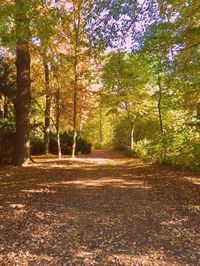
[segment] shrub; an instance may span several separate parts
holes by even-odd
[[[87,142],[87,141],[80,137],[78,137],[77,140],[77,153],[79,152],[83,154],[87,154],[91,153],[91,144]]]
[[[151,142],[145,139],[143,140],[141,140],[137,142],[134,146],[134,150],[132,151],[132,155],[136,155],[141,158],[144,158],[144,160],[147,156],[148,152],[147,145]]]
[[[155,139],[151,141],[142,140],[136,143],[134,147],[134,153],[138,156],[148,161],[161,163],[173,165],[181,166],[189,168],[193,170],[200,170],[200,150],[199,133],[188,128],[183,130],[179,132],[168,132]]]
[[[73,136],[72,132],[66,132],[66,131],[60,134],[61,149],[63,155],[70,154],[71,154],[72,150]],[[91,144],[90,144],[85,140],[79,136],[78,135],[77,140],[76,154],[82,153],[83,154],[89,154],[91,151]],[[36,155],[43,154],[44,152],[44,146],[43,139],[40,139],[36,138],[38,139],[33,139],[31,142],[31,154]],[[57,138],[56,134],[51,133],[50,137],[50,141],[49,148],[50,153],[54,154],[58,154]]]
[[[43,139],[39,138],[35,138],[31,140],[31,154],[36,155],[40,155],[44,153],[44,144]]]
[[[11,131],[4,131],[0,133],[0,163],[11,163],[13,160],[14,154],[15,136],[15,132]]]

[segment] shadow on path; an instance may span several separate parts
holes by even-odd
[[[140,160],[127,158],[120,154],[102,151],[96,151],[90,156],[85,156],[72,160],[67,157],[60,161],[53,157],[35,157],[37,164],[23,168],[15,167],[3,167],[0,171],[0,192],[1,204],[0,208],[1,222],[0,226],[1,232],[0,237],[1,265],[138,265],[198,265],[200,258],[199,250],[200,246],[199,224],[200,212],[200,193],[199,186],[189,181],[200,178],[186,172],[173,170],[169,168],[156,165],[146,164]]]

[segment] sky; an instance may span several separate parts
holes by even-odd
[[[135,43],[132,36],[132,28],[130,28],[130,30],[126,33],[125,42],[117,47],[118,48],[108,47],[107,48],[105,52],[107,54],[112,51],[121,50],[123,50],[127,52],[131,52],[132,50],[133,45],[137,45],[136,41]],[[134,23],[136,32],[137,31],[141,31],[145,26],[145,25],[144,21],[141,20],[139,16],[136,22]],[[141,8],[149,1],[147,0],[137,0]],[[125,19],[129,19],[129,17],[125,15],[121,19],[121,21],[119,21],[118,22],[120,27],[121,22]]]

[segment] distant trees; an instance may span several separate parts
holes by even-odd
[[[191,86],[190,82],[180,78],[180,72],[177,72],[174,65],[178,57],[171,57],[170,48],[163,43],[162,50],[159,46],[159,38],[155,42],[156,49],[152,51],[146,48],[154,47],[150,39],[144,49],[137,53],[112,52],[108,54],[103,65],[101,82],[102,86],[99,92],[101,97],[100,106],[107,110],[105,115],[109,121],[106,127],[101,128],[101,134],[107,135],[108,139],[104,146],[108,145],[114,148],[127,149],[132,153],[151,161],[187,166],[193,169],[199,169],[199,159],[200,138],[198,118],[198,106],[188,106],[188,100],[194,98],[195,94],[189,94],[181,93],[181,89],[188,89],[188,93],[191,93]],[[95,133],[95,140],[98,138],[98,119],[94,119],[94,113],[96,109],[96,116],[99,117],[96,107],[89,118],[88,123]],[[83,131],[86,137],[90,140],[90,136],[87,125]],[[198,102],[199,98],[192,99]],[[94,144],[98,146],[95,141]]]
[[[130,149],[133,150],[134,144],[134,136],[135,122],[137,119],[139,117],[147,114],[150,106],[150,94],[147,88],[147,83],[150,87],[151,83],[151,70],[147,63],[144,59],[138,55],[130,54],[120,52],[118,53],[112,53],[107,57],[106,62],[103,68],[103,72],[102,77],[103,87],[101,92],[103,96],[104,102],[111,107],[114,111],[120,115],[122,114],[130,125]]]

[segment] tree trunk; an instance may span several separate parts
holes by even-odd
[[[58,158],[61,159],[62,159],[62,152],[61,147],[60,136],[60,132],[58,128],[57,133],[57,138],[58,152]]]
[[[102,148],[103,137],[102,126],[103,126],[102,123],[102,109],[100,104],[99,111],[99,134],[100,144],[100,148]]]
[[[4,99],[4,119],[8,117],[9,115],[9,101],[8,97],[5,96]]]
[[[16,27],[17,40],[16,45],[16,66],[17,82],[16,105],[16,141],[14,161],[15,165],[21,165],[25,164],[29,161],[30,157],[30,120],[29,116],[30,104],[30,88],[31,84],[30,77],[30,56],[29,47],[30,33],[29,28],[30,22],[27,14],[28,14],[29,5],[23,0],[15,0],[16,12],[16,21],[15,19]]]
[[[197,119],[200,119],[200,102],[198,102],[197,105]]]
[[[72,152],[72,158],[75,158],[76,147],[77,137],[77,132],[75,129],[73,132],[73,139]]]
[[[27,163],[30,158],[30,120],[29,116],[30,104],[30,84],[31,86],[30,77],[30,60],[29,45],[27,41],[18,40],[16,48],[16,57],[17,79],[17,86],[16,109],[16,145],[14,163],[18,165],[22,165]]]
[[[159,95],[158,104],[157,103],[158,110],[159,118],[160,130],[162,134],[163,132],[163,128],[162,113],[161,108],[162,94],[161,79],[160,75],[158,73],[158,81]]]
[[[51,107],[51,97],[50,93],[49,70],[48,64],[44,56],[44,61],[45,79],[45,98],[46,102],[45,111],[45,117],[44,134],[44,153],[46,156],[49,152],[50,133],[50,125]]]
[[[72,158],[75,158],[76,147],[77,137],[77,80],[75,77],[74,93],[74,109],[73,124],[73,137],[72,152]]]
[[[76,8],[75,4],[73,5],[74,11],[74,30],[75,36],[74,49],[74,53],[73,72],[74,76],[73,93],[74,112],[73,119],[73,135],[72,154],[72,158],[75,158],[76,147],[77,143],[77,103],[78,85],[78,73],[77,69],[78,63],[78,50],[79,42],[80,18],[80,9],[79,11],[80,5]],[[76,16],[77,14],[77,18]]]
[[[3,120],[3,96],[0,96],[0,120]]]
[[[131,123],[131,151],[135,150],[134,149],[134,123]]]
[[[62,153],[60,139],[60,87],[58,83],[58,85],[56,97],[56,129],[57,137],[58,153],[58,158],[61,159],[62,157]]]

